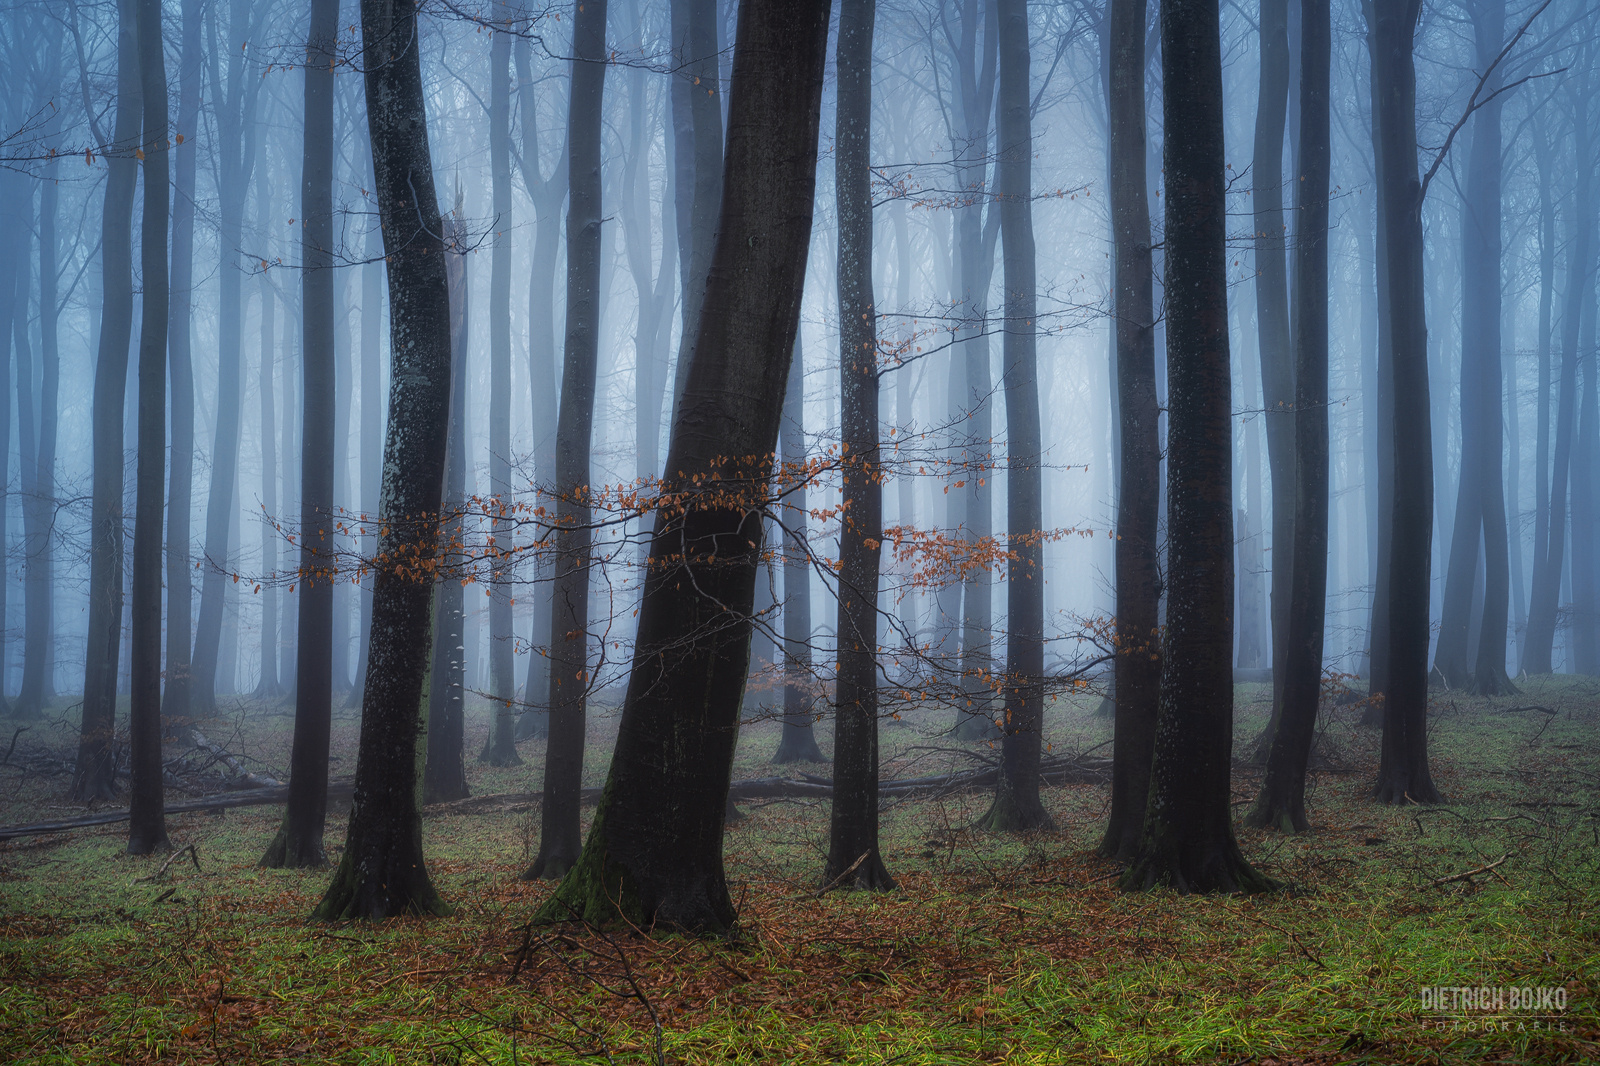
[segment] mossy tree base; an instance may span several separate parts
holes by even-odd
[[[809,728],[796,728],[785,723],[778,748],[770,761],[774,764],[790,764],[800,762],[823,763],[828,762],[817,745],[813,731]]]
[[[1159,887],[1168,887],[1181,894],[1253,894],[1277,890],[1280,886],[1277,882],[1256,870],[1246,861],[1232,840],[1182,845],[1175,840],[1156,842],[1147,838],[1141,852],[1123,873],[1118,886],[1125,891],[1146,891]]]
[[[280,828],[258,864],[261,868],[282,869],[321,869],[329,865],[321,836],[311,839],[291,834],[287,828]]]
[[[1309,822],[1304,811],[1303,802],[1287,797],[1272,796],[1270,789],[1265,789],[1259,795],[1244,819],[1246,825],[1252,828],[1274,829],[1290,835],[1309,831]]]
[[[164,827],[154,831],[131,832],[126,847],[126,855],[145,855],[168,852],[173,849]]]
[[[353,850],[346,851],[323,898],[313,912],[312,918],[325,921],[380,920],[404,916],[448,916],[454,912],[436,892],[418,853],[413,861],[391,852],[389,856],[380,856],[367,849],[365,861],[356,859]]]
[[[478,763],[494,767],[511,767],[523,765],[523,761],[515,747],[513,733],[507,729],[500,737],[492,740],[479,755]]]
[[[967,741],[990,741],[999,740],[1002,735],[1001,730],[988,714],[975,711],[962,710],[950,732],[952,739]]]
[[[841,869],[833,869],[831,863],[825,869],[820,887],[824,891],[847,890],[882,892],[893,891],[899,886],[887,869],[879,852],[874,848],[866,857]]]
[[[1029,801],[1011,789],[1002,787],[997,791],[990,808],[975,824],[977,828],[992,832],[1016,833],[1055,830],[1054,821],[1036,796]]]

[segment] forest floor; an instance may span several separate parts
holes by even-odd
[[[826,802],[753,802],[726,834],[726,861],[742,924],[733,943],[526,929],[550,883],[520,881],[538,839],[537,809],[430,810],[424,828],[430,870],[453,917],[333,926],[307,921],[328,873],[258,869],[282,808],[261,807],[168,818],[173,844],[196,849],[155,878],[165,859],[124,855],[125,824],[0,842],[0,1059],[8,1062],[703,1063],[1509,1063],[1600,1062],[1600,682],[1558,677],[1525,685],[1520,696],[1489,700],[1436,692],[1430,724],[1435,779],[1450,802],[1439,808],[1373,806],[1366,798],[1377,767],[1378,732],[1358,727],[1359,707],[1329,707],[1308,806],[1313,831],[1297,837],[1240,829],[1243,852],[1287,890],[1250,898],[1119,892],[1115,865],[1094,856],[1108,801],[1105,785],[1077,784],[1045,791],[1058,830],[1023,839],[972,831],[986,794],[890,801],[882,814],[885,857],[900,887],[889,894],[817,893],[829,822]],[[69,817],[68,778],[49,762],[72,755],[70,710],[20,736],[0,773],[0,824]],[[289,753],[290,707],[241,700],[205,728],[208,738],[282,780]],[[969,764],[948,741],[934,720],[911,708],[883,724],[886,778]],[[1429,1010],[1424,987],[1561,987],[1566,1009]],[[1089,751],[1111,735],[1088,697],[1051,706],[1046,736],[1054,751]],[[520,768],[467,767],[475,795],[537,790],[542,743],[529,741]],[[779,727],[768,719],[744,728],[735,779],[795,772],[767,765]],[[1239,685],[1237,735],[1241,753],[1265,725],[1267,686]],[[356,715],[343,710],[334,730],[334,778],[354,772]],[[617,721],[593,714],[587,784],[599,784]],[[1241,764],[1235,774],[1235,809],[1252,799],[1259,774]],[[488,711],[469,708],[468,756],[483,743]],[[337,855],[348,805],[334,806],[327,833]]]

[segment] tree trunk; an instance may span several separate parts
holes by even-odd
[[[601,228],[602,224],[601,138],[605,61],[606,0],[581,0],[575,18],[568,139],[569,179],[566,333],[556,450],[555,567],[550,629],[549,740],[547,747],[540,851],[525,877],[560,878],[577,863],[581,846],[579,807],[586,722],[586,696],[592,681],[589,662],[590,474],[599,337]]]
[[[1553,455],[1553,471],[1548,498],[1547,538],[1542,569],[1536,564],[1530,599],[1527,638],[1522,668],[1526,674],[1552,673],[1554,640],[1565,551],[1569,477],[1571,472],[1577,408],[1580,318],[1588,272],[1580,265],[1590,262],[1592,243],[1592,176],[1588,166],[1575,166],[1574,218],[1570,235],[1566,293],[1562,303],[1562,361]],[[1587,99],[1578,97],[1577,104],[1575,147],[1578,160],[1589,157],[1592,133],[1587,124]]]
[[[1111,807],[1106,833],[1099,847],[1101,855],[1126,861],[1136,854],[1144,822],[1161,674],[1159,618],[1160,574],[1158,517],[1160,485],[1159,411],[1155,387],[1153,272],[1146,174],[1145,62],[1146,8],[1145,0],[1113,0],[1110,10],[1109,129],[1111,217],[1114,241],[1116,370],[1120,448],[1115,555],[1117,655],[1113,663],[1115,712]]]
[[[229,546],[239,539],[233,522],[237,508],[238,455],[240,446],[242,275],[240,254],[245,197],[254,167],[257,132],[254,109],[262,79],[247,71],[247,58],[242,48],[219,49],[230,55],[226,85],[222,81],[213,15],[210,53],[213,106],[217,117],[219,169],[218,203],[220,256],[218,315],[218,369],[216,409],[207,510],[201,599],[191,666],[191,705],[202,714],[214,711],[221,635],[226,624],[237,641],[237,617],[229,623],[224,608],[237,564]],[[250,6],[246,0],[230,0],[229,39],[246,43],[268,9],[265,5]]]
[[[535,473],[541,491],[539,505],[554,510],[547,497],[555,481],[558,389],[554,338],[554,281],[561,235],[560,209],[568,188],[568,165],[566,148],[547,179],[541,176],[537,119],[528,41],[520,37],[515,46],[524,142],[518,159],[524,184],[535,207],[535,230],[529,293],[529,357],[535,443]],[[553,575],[547,552],[540,552],[535,567],[533,630],[523,700],[530,709],[518,720],[517,740],[548,734],[548,710],[544,703],[548,694]]]
[[[435,592],[435,619],[428,684],[427,749],[423,778],[423,803],[448,802],[470,795],[464,767],[464,711],[466,687],[464,588],[454,567],[463,562],[463,512],[466,506],[469,327],[468,261],[460,243],[464,232],[459,186],[455,211],[442,222],[450,305],[451,386],[444,496],[445,514],[440,545],[440,569],[444,572]]]
[[[680,509],[658,511],[632,672],[608,779],[581,860],[538,914],[547,922],[574,918],[722,934],[737,922],[722,863],[724,817],[744,681],[759,548],[760,511],[739,503],[689,497]],[[811,230],[817,142],[830,6],[825,0],[741,0],[732,78],[723,204],[697,339],[667,458],[670,491],[688,493],[713,474],[766,485],[798,321]]]
[[[814,737],[814,678],[811,655],[812,624],[810,595],[811,563],[804,540],[809,515],[804,471],[806,460],[804,416],[804,364],[798,329],[784,394],[780,442],[784,475],[795,483],[784,485],[786,494],[780,514],[787,531],[783,547],[784,713],[780,742],[771,762],[778,764],[825,761]]]
[[[1226,192],[1218,0],[1162,0],[1161,13],[1163,104],[1168,377],[1168,585],[1166,645],[1146,819],[1139,851],[1120,881],[1127,890],[1169,885],[1181,892],[1258,891],[1272,885],[1239,854],[1228,806],[1233,725],[1232,636],[1231,389],[1227,325]]]
[[[1295,479],[1292,566],[1282,709],[1270,746],[1262,790],[1245,822],[1295,834],[1309,829],[1304,807],[1305,786],[1322,686],[1329,530],[1328,307],[1328,211],[1331,157],[1329,106],[1331,38],[1329,0],[1301,0],[1300,113],[1295,190],[1295,269],[1293,274]]]
[[[361,341],[360,502],[361,528],[369,530],[362,538],[362,555],[369,557],[375,554],[377,537],[372,523],[378,511],[381,480],[382,414],[380,403],[382,288],[382,234],[379,228],[368,231],[367,261],[362,267]],[[368,664],[372,602],[370,585],[363,583],[360,592],[361,609],[357,666],[348,705],[357,706],[365,687]]]
[[[965,426],[954,440],[963,507],[962,539],[975,544],[992,536],[993,437],[991,360],[987,328],[987,311],[999,217],[994,202],[984,211],[985,196],[973,191],[955,211],[958,256],[956,301],[962,325],[955,337],[964,368],[963,385],[957,392],[960,415],[951,424]],[[990,122],[997,77],[998,8],[993,1],[984,4],[981,17],[978,0],[962,0],[961,33],[956,55],[958,96],[954,110],[958,133],[956,166],[958,187],[968,191],[987,189]],[[968,570],[962,583],[961,638],[962,705],[953,732],[960,739],[993,739],[999,736],[994,719],[992,676],[992,576],[984,566]],[[983,21],[983,52],[980,65],[978,40],[980,16]]]
[[[367,110],[390,293],[392,372],[372,625],[356,777],[346,848],[332,883],[313,914],[320,919],[385,918],[407,913],[449,913],[426,873],[416,792],[419,738],[425,735],[427,670],[439,530],[437,521],[444,479],[451,385],[449,297],[429,144],[417,36],[417,8],[406,0],[361,0]]]
[[[994,802],[980,823],[991,830],[1020,831],[1054,828],[1039,796],[1039,767],[1042,750],[1044,671],[1044,571],[1042,493],[1043,440],[1040,420],[1036,328],[1036,270],[1031,197],[1031,162],[1032,154],[1029,25],[1025,0],[996,0],[999,35],[999,86],[996,185],[1003,248],[1004,294],[1003,382],[1007,427],[1007,661],[1003,681],[1002,749]]]
[[[9,471],[11,426],[11,412],[14,394],[11,366],[13,323],[16,300],[16,265],[19,254],[14,238],[27,230],[10,211],[0,207],[0,218],[4,236],[0,236],[0,388],[5,393],[0,399],[0,470]],[[12,712],[5,697],[8,655],[0,653],[0,715],[8,715]],[[21,176],[8,174],[0,185],[5,205],[15,205],[17,198],[14,191]],[[9,529],[9,492],[0,492],[0,532]],[[6,618],[5,613],[9,581],[6,575],[0,573],[0,619]]]
[[[141,276],[143,291],[139,357],[138,449],[131,600],[130,823],[127,853],[144,854],[169,848],[165,826],[162,755],[161,692],[162,524],[165,486],[169,187],[168,106],[160,0],[138,0],[137,27],[143,120],[141,138],[144,160],[141,230]]]
[[[821,886],[889,890],[896,884],[884,865],[878,844],[878,677],[877,618],[882,532],[876,310],[872,274],[874,228],[870,162],[875,0],[842,0],[836,53],[837,89],[835,180],[838,227],[837,284],[840,328],[841,454],[843,469],[837,623],[837,668],[835,702],[834,784],[828,851]]]
[[[19,190],[24,208],[18,220],[23,236],[19,253],[20,266],[15,279],[15,312],[12,325],[17,367],[17,428],[23,520],[24,631],[22,645],[23,669],[19,693],[11,708],[13,715],[26,721],[42,718],[44,699],[44,672],[50,616],[48,558],[48,525],[51,521],[39,484],[40,428],[43,413],[35,391],[35,375],[30,331],[33,281],[32,236],[39,218],[34,210],[32,189]]]
[[[119,0],[117,103],[113,150],[105,153],[108,171],[101,227],[102,311],[93,400],[93,459],[90,549],[89,622],[85,653],[85,682],[79,747],[71,794],[80,801],[105,800],[115,796],[113,746],[123,599],[124,413],[133,302],[131,223],[137,173],[134,147],[139,138],[142,104],[135,22],[135,0]]]
[[[281,692],[279,672],[279,635],[277,581],[278,538],[275,523],[278,517],[277,422],[275,403],[277,351],[275,337],[276,303],[272,284],[263,273],[259,287],[260,309],[260,365],[258,379],[262,482],[260,533],[261,538],[262,610],[260,641],[260,676],[256,691],[257,699],[274,699]],[[264,231],[268,220],[267,193],[268,171],[264,166],[258,191],[257,227]]]
[[[490,319],[489,478],[495,516],[491,529],[496,552],[510,552],[514,527],[507,518],[511,502],[510,383],[512,234],[513,230],[510,160],[510,84],[511,34],[496,31],[491,46],[490,158],[495,226],[492,241]],[[514,743],[514,634],[509,574],[496,564],[491,571],[489,616],[490,638],[490,693],[493,709],[492,734],[486,756],[491,765],[521,765]],[[501,17],[509,17],[505,0],[499,4]]]
[[[336,58],[339,0],[311,0],[304,78],[303,166],[300,204],[302,279],[303,430],[298,571],[294,579],[300,585],[294,728],[290,759],[289,795],[282,825],[260,862],[267,867],[321,867],[327,863],[324,845],[332,703],[333,596],[337,565],[333,556],[334,512],[335,399],[338,393],[334,360],[333,188],[334,168],[334,66]]]
[[[163,715],[178,724],[190,716],[192,599],[191,522],[194,454],[194,379],[191,354],[191,315],[193,293],[194,198],[201,73],[200,0],[183,0],[181,7],[181,49],[179,61],[177,134],[184,139],[174,147],[175,173],[172,213],[172,265],[168,315],[172,426],[167,525],[167,663]]]
[[[1412,44],[1421,0],[1374,4],[1372,37],[1375,123],[1380,131],[1379,184],[1384,210],[1390,352],[1388,385],[1393,404],[1393,468],[1388,586],[1388,657],[1380,769],[1374,797],[1383,803],[1434,802],[1439,799],[1428,769],[1426,734],[1430,570],[1433,475],[1423,271],[1422,191],[1417,174],[1415,118],[1415,71]]]
[[[1258,332],[1271,495],[1271,564],[1269,616],[1273,689],[1272,719],[1256,743],[1254,758],[1265,760],[1271,737],[1282,711],[1287,651],[1295,508],[1295,470],[1294,370],[1285,251],[1287,226],[1284,210],[1282,158],[1290,83],[1289,0],[1263,0],[1261,7],[1261,60],[1252,177],[1255,241]]]

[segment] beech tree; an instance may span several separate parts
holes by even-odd
[[[825,0],[741,0],[731,82],[722,206],[695,346],[668,448],[666,490],[687,494],[682,508],[658,509],[630,678],[607,782],[581,857],[539,913],[539,920],[618,921],[698,932],[725,932],[737,921],[722,865],[723,825],[745,675],[762,516],[746,507],[696,500],[694,488],[716,473],[746,485],[767,483],[794,343],[812,223],[817,145],[830,4]],[[749,468],[725,470],[730,459]]]
[[[372,143],[376,196],[382,223],[391,313],[392,372],[380,508],[378,564],[374,578],[371,632],[356,775],[346,846],[330,886],[312,914],[320,919],[385,918],[407,913],[448,913],[428,875],[421,844],[421,820],[417,802],[417,743],[426,730],[424,693],[431,631],[439,513],[445,465],[451,383],[449,294],[429,143],[419,51],[415,46],[418,12],[408,0],[361,0],[361,18],[368,124]]]

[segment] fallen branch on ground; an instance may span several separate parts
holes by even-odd
[[[1492,871],[1504,863],[1509,858],[1510,852],[1502,855],[1499,859],[1480,867],[1457,874],[1437,879],[1431,882],[1431,885],[1436,887],[1451,883],[1463,881],[1469,881],[1475,876]]]

